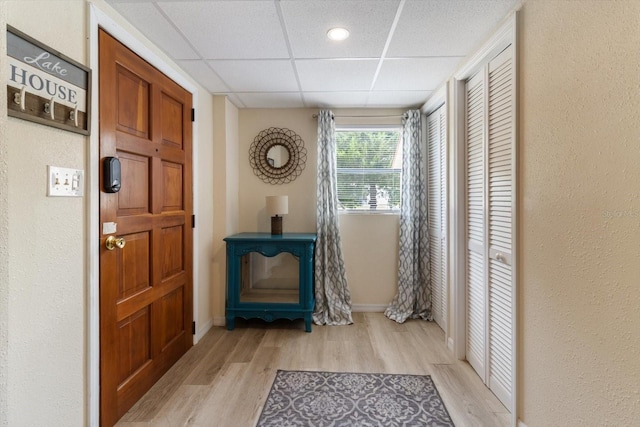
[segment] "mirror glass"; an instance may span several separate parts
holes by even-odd
[[[267,163],[271,166],[275,168],[280,168],[286,165],[289,159],[290,154],[287,148],[284,145],[276,144],[269,148],[267,155]]]

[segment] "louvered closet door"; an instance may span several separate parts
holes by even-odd
[[[432,290],[432,311],[434,320],[442,329],[446,331],[447,309],[446,250],[446,109],[443,105],[427,117],[428,170],[428,195],[430,243],[430,251]]]
[[[513,72],[513,50],[511,46],[489,63],[488,88],[488,146],[489,248],[488,274],[489,284],[489,387],[507,408],[511,408],[512,389],[513,293],[511,261],[513,234],[512,220],[513,204],[513,178],[514,112],[515,96]]]
[[[486,293],[484,244],[485,238],[485,217],[484,213],[485,201],[485,108],[484,73],[481,72],[466,82],[466,233],[467,237],[466,260],[467,339],[466,348],[466,358],[482,379],[486,381],[485,365],[486,355]]]

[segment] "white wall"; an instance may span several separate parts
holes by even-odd
[[[640,55],[640,2],[633,0],[615,2],[537,0],[526,2],[520,14],[520,114],[519,205],[520,265],[519,285],[520,415],[528,427],[549,426],[637,426],[640,419],[640,128]]]
[[[212,294],[213,316],[216,325],[224,325],[226,286],[226,246],[223,240],[226,236],[236,233],[238,229],[238,187],[239,183],[238,168],[238,109],[224,96],[214,96],[213,121],[214,138],[213,143],[213,162],[214,184],[212,196],[214,207],[213,218],[214,236],[212,244],[214,249],[213,262]]]
[[[194,164],[198,167],[196,180],[197,194],[193,196],[197,198],[196,225],[194,232],[197,236],[197,247],[194,252],[194,259],[198,259],[198,282],[194,284],[198,293],[196,326],[198,338],[213,324],[214,309],[212,280],[214,272],[214,225],[212,219],[214,208],[214,204],[212,195],[216,190],[214,186],[214,174],[212,164],[214,158],[213,129],[212,123],[213,111],[213,98],[207,93],[201,90],[197,105],[195,105],[198,127],[198,136],[197,154],[194,159]]]
[[[8,350],[9,289],[7,285],[9,281],[8,260],[9,253],[8,244],[8,230],[9,226],[8,215],[8,142],[6,138],[6,125],[7,107],[6,103],[0,102],[0,427],[8,427]],[[6,28],[6,1],[0,1],[0,28]],[[4,67],[0,67],[0,82],[5,82],[7,78],[7,71]],[[5,84],[0,84],[0,99],[6,99],[7,95]],[[6,52],[6,37],[0,37],[0,52]]]
[[[46,198],[46,165],[52,165],[89,170],[87,160],[89,138],[76,134],[6,116],[6,104],[0,108],[0,303],[0,425],[51,425],[81,426],[87,423],[87,348],[88,328],[86,250],[87,198]],[[0,8],[0,26],[4,29],[6,7],[6,22],[77,61],[88,66],[88,2],[84,0],[33,0],[2,2]],[[211,219],[212,168],[207,146],[199,147],[198,168],[199,176],[198,217]],[[194,254],[200,261],[198,292],[206,295],[210,286],[210,276],[207,270],[211,260],[211,227],[205,226],[199,230],[199,250]],[[211,120],[202,116],[195,134],[202,145],[210,145],[212,137]],[[93,0],[96,5],[141,41],[145,39],[101,0]],[[200,88],[198,110],[210,118],[212,113],[211,96]],[[199,305],[198,321],[205,324],[211,316],[211,306]],[[148,47],[171,65],[164,54],[147,42]],[[6,33],[2,29],[0,38],[3,48],[6,43]],[[6,100],[6,84],[2,83],[0,93]],[[6,71],[1,69],[2,82],[6,81]]]
[[[289,213],[283,217],[283,232],[315,232],[316,184],[316,141],[317,121],[311,116],[318,111],[314,109],[242,109],[239,113],[239,163],[238,168],[240,180],[239,195],[239,232],[270,232],[270,218],[265,209],[265,197],[272,195],[288,195]],[[249,153],[250,145],[259,132],[270,127],[288,128],[297,133],[303,140],[307,153],[307,159],[305,169],[297,179],[288,184],[274,185],[265,183],[254,174],[249,162]]]
[[[315,232],[316,209],[317,145],[317,120],[312,117],[317,109],[241,109],[239,116],[239,193],[240,231],[270,232],[270,218],[265,209],[265,195],[289,195],[289,214],[283,217],[284,232]],[[340,228],[347,278],[355,309],[381,309],[389,303],[395,294],[397,285],[398,214],[340,214]],[[307,154],[306,168],[296,180],[288,184],[274,185],[264,183],[253,173],[248,158],[251,143],[259,132],[271,126],[291,129],[303,138]],[[368,115],[372,116],[390,114],[397,117],[373,118],[336,118],[336,124],[368,125],[400,123],[401,110],[367,110],[335,109],[335,115]]]
[[[398,280],[398,254],[399,214],[339,214],[339,220],[345,269],[355,311],[383,311],[396,294]]]
[[[85,245],[85,198],[46,198],[46,165],[86,169],[87,137],[13,118],[1,118],[6,121],[6,131],[9,187],[4,200],[8,205],[8,290],[9,296],[8,319],[8,404],[6,417],[8,425],[45,425],[56,419],[67,425],[82,425],[84,421],[85,369],[84,351],[85,347]],[[7,3],[7,22],[84,65],[88,61],[85,38],[86,6],[85,2],[63,1],[56,2],[36,1],[25,2],[11,1]]]

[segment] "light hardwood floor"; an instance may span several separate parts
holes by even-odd
[[[347,326],[313,326],[313,333],[305,333],[303,322],[278,321],[271,323],[237,320],[233,332],[216,326],[174,366],[118,423],[118,427],[139,427],[143,426],[174,427],[182,426],[235,427],[254,426],[278,369],[291,370],[315,370],[343,372],[399,373],[431,375],[456,426],[509,426],[510,414],[484,385],[467,363],[455,360],[445,346],[443,332],[435,323],[413,320],[400,325],[384,317],[382,313],[354,313],[354,324]]]

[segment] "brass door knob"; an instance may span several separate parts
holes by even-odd
[[[109,236],[108,236],[105,242],[106,249],[110,251],[115,249],[116,247],[121,249],[125,247],[126,243],[125,239],[123,238],[116,238],[115,236],[111,235]]]

